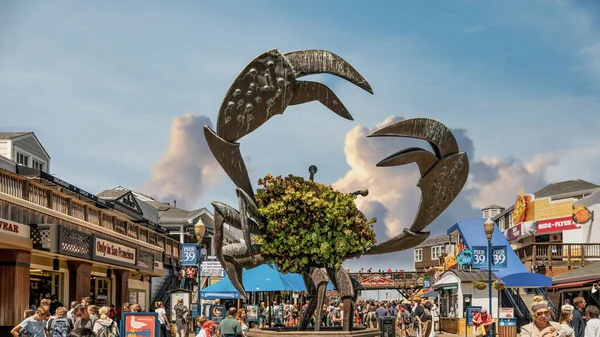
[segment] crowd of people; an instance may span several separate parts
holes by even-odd
[[[88,297],[82,298],[81,302],[74,301],[70,303],[70,309],[65,308],[62,303],[58,302],[55,296],[49,299],[42,299],[39,306],[25,310],[23,314],[23,321],[11,330],[12,335],[16,337],[22,337],[26,336],[37,337],[119,337],[119,328],[117,320],[117,311],[114,305],[98,307],[92,303],[92,298]],[[133,304],[125,303],[122,308],[123,312],[141,312],[143,308],[138,304]]]

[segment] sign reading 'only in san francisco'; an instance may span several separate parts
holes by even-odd
[[[136,264],[136,249],[110,241],[103,239],[97,237],[95,241],[94,254],[96,258],[102,258],[134,265]]]

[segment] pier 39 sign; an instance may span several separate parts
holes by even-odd
[[[116,243],[96,236],[94,246],[94,259],[103,261],[108,262],[117,262],[117,264],[132,266],[136,266],[136,253],[137,253],[135,248]]]

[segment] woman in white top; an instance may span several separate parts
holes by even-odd
[[[164,305],[161,301],[157,301],[156,303],[155,301],[155,311],[158,315],[158,318],[160,323],[161,337],[166,337],[168,336],[167,331],[171,330],[171,326],[169,321],[166,315],[166,311],[164,307]]]
[[[574,330],[571,326],[571,321],[573,317],[572,310],[562,310],[559,320],[559,325],[560,323],[561,330],[558,335],[560,337],[574,337]]]

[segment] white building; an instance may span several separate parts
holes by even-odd
[[[0,156],[4,157],[15,162],[20,165],[50,173],[50,156],[39,141],[33,132],[0,132]]]

